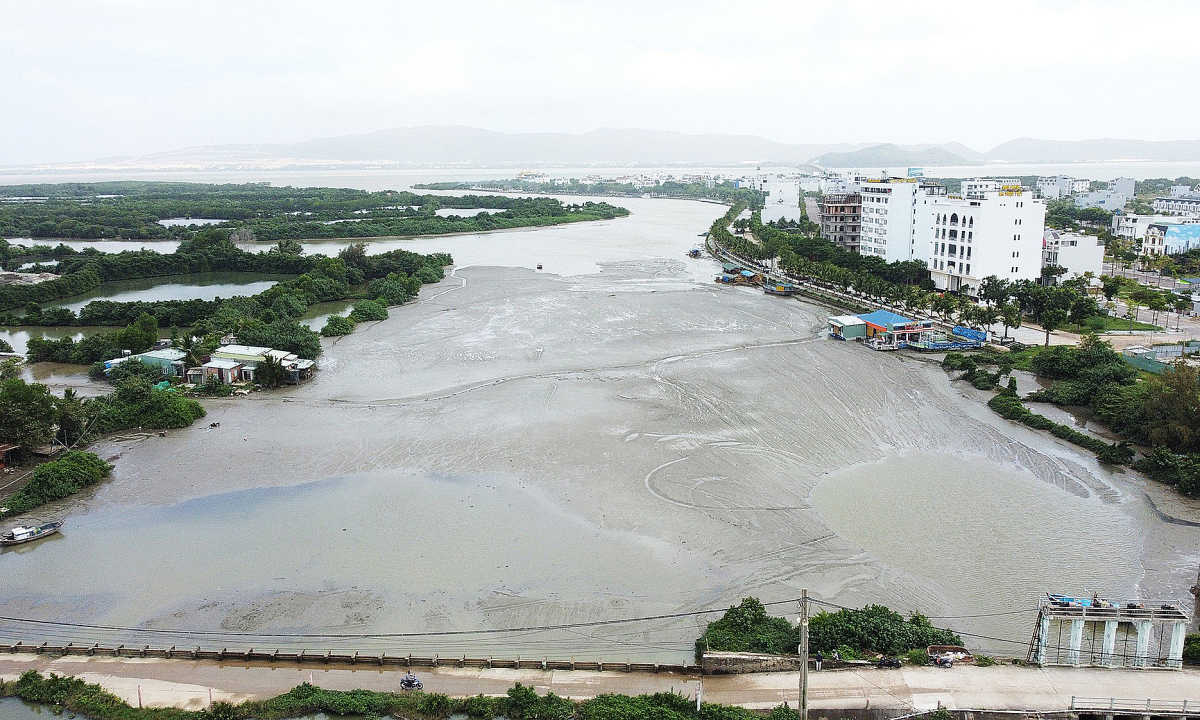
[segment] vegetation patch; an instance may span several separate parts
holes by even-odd
[[[133,708],[101,687],[73,677],[43,676],[32,670],[24,673],[16,681],[0,682],[0,696],[18,697],[28,702],[41,703],[99,720],[276,720],[320,713],[377,718],[385,716],[439,720],[456,715],[482,719],[541,720],[626,720],[640,718],[659,720],[763,720],[763,713],[726,705],[702,703],[698,710],[695,701],[676,692],[633,696],[605,694],[584,701],[569,700],[551,693],[539,695],[531,688],[517,683],[502,697],[452,698],[443,694],[419,692],[398,694],[363,690],[342,691],[322,689],[306,683],[272,699],[235,704],[217,702],[209,709],[194,712],[172,708]],[[796,711],[781,703],[766,716],[770,720],[796,720]]]
[[[821,612],[811,617],[809,624],[809,647],[812,652],[821,652],[831,656],[835,649],[846,660],[878,653],[898,656],[915,649],[925,650],[928,645],[962,645],[962,639],[952,631],[935,627],[922,615],[915,613],[908,619],[884,606],[871,605],[861,609],[843,609],[832,613]],[[760,601],[750,596],[727,611],[719,620],[709,623],[704,634],[696,642],[696,655],[698,662],[705,650],[778,654],[795,654],[800,641],[799,628],[782,618],[769,616]]]
[[[66,497],[98,482],[110,474],[113,467],[94,454],[80,451],[68,451],[56,459],[35,467],[31,481],[6,502],[7,509],[0,517],[8,517],[24,513],[41,505]]]

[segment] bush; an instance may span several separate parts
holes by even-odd
[[[348,334],[352,332],[355,326],[355,321],[347,317],[336,315],[332,315],[319,333],[323,336],[339,336]]]
[[[926,648],[915,648],[908,651],[904,657],[905,661],[912,665],[919,666],[924,666],[929,664],[929,656]]]
[[[349,317],[356,322],[375,321],[386,320],[388,317],[388,311],[386,306],[381,302],[374,300],[363,300],[355,303]]]
[[[718,651],[755,652],[778,654],[793,653],[799,644],[797,630],[786,619],[769,616],[761,602],[754,597],[746,597],[739,606],[731,607],[719,620],[709,623],[703,636],[696,641],[696,656],[698,661],[706,649]]]
[[[986,655],[975,655],[975,665],[979,667],[987,667],[1001,664],[998,661],[991,657]]]
[[[969,372],[975,370],[977,366],[975,359],[960,352],[948,352],[942,362],[943,367],[949,370],[961,371],[965,371]]]
[[[197,401],[184,397],[173,389],[157,389],[145,377],[135,376],[121,381],[114,392],[108,396],[87,400],[84,405],[85,412],[93,417],[92,431],[98,433],[108,433],[135,427],[166,429],[186,427],[205,415],[204,409]]]
[[[1191,633],[1186,636],[1185,641],[1183,655],[1183,663],[1189,665],[1200,665],[1200,633]]]
[[[7,517],[24,513],[39,506],[68,496],[98,482],[110,474],[113,467],[94,454],[80,451],[67,451],[58,458],[37,467],[30,482],[7,501],[8,510],[1,517]]]
[[[1020,422],[1032,428],[1049,431],[1055,436],[1094,452],[1101,461],[1113,464],[1126,464],[1132,460],[1135,452],[1125,442],[1110,444],[1087,435],[1067,426],[1056,423],[1041,415],[1029,411],[1017,396],[1001,392],[988,401],[988,406],[1004,418]]]
[[[114,366],[108,373],[108,380],[115,385],[131,377],[142,377],[153,383],[158,383],[164,379],[164,374],[159,366],[146,363],[137,358],[131,358]]]
[[[834,648],[844,645],[863,651],[870,650],[890,655],[900,655],[914,648],[924,648],[932,644],[962,645],[962,639],[950,631],[933,627],[928,620],[919,614],[915,614],[908,620],[884,606],[870,605],[860,610],[847,609],[832,613],[821,612],[810,620],[810,649],[827,653]]]

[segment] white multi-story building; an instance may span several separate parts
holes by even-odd
[[[1162,213],[1170,213],[1179,215],[1200,216],[1200,194],[1184,194],[1184,195],[1156,198],[1152,204],[1154,211]]]
[[[1102,190],[1080,194],[1075,197],[1076,207],[1085,208],[1095,207],[1110,211],[1120,210],[1124,208],[1130,196],[1112,190]]]
[[[1144,239],[1147,227],[1151,224],[1168,220],[1170,216],[1159,215],[1118,214],[1113,216],[1112,223],[1112,231],[1115,236],[1140,241]]]
[[[865,255],[876,255],[888,262],[916,260],[928,262],[930,215],[930,201],[944,193],[942,186],[915,178],[873,178],[861,183],[862,208],[859,253]]]
[[[1177,219],[1173,222],[1154,223],[1148,227],[1143,244],[1142,253],[1148,255],[1170,255],[1183,253],[1191,250],[1200,249],[1200,223],[1189,219],[1181,222]]]
[[[1091,272],[1095,278],[1099,278],[1103,271],[1104,245],[1097,236],[1084,235],[1075,233],[1065,233],[1050,229],[1045,229],[1043,237],[1042,267],[1055,266],[1064,267],[1067,271],[1066,278]]]
[[[1046,199],[1056,199],[1088,191],[1090,187],[1090,181],[1077,179],[1063,175],[1049,177],[1039,177],[1037,181],[1037,188],[1041,196]]]
[[[954,291],[969,287],[969,294],[977,294],[982,279],[992,275],[1011,281],[1039,279],[1042,265],[1042,248],[1046,207],[1044,200],[1034,198],[1034,193],[1013,180],[964,181],[962,196],[929,196],[928,209],[932,222],[928,232],[928,266],[934,283],[939,289]]]

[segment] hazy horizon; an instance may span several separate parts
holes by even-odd
[[[198,146],[290,143],[424,125],[459,125],[506,133],[584,133],[604,127],[757,136],[785,144],[934,144],[958,142],[982,153],[1014,138],[1196,140],[1200,96],[1167,90],[1200,56],[1190,34],[1200,18],[1200,5],[1172,0],[1134,4],[1110,0],[1009,3],[980,7],[942,0],[914,6],[875,2],[846,5],[830,0],[729,4],[687,2],[582,4],[449,2],[421,6],[368,1],[345,6],[314,2],[235,3],[229,0],[183,5],[152,0],[53,1],[9,7],[0,34],[0,75],[6,79],[5,101],[0,107],[0,165],[51,163],[144,155]]]

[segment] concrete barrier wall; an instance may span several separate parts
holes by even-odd
[[[34,644],[19,642],[14,644],[0,643],[0,653],[31,653],[51,655],[72,655],[204,660],[232,663],[240,662],[354,664],[412,667],[502,668],[542,670],[584,670],[593,671],[671,673],[689,675],[700,674],[700,665],[538,659],[522,658],[486,658],[397,655],[341,650],[334,651],[288,650],[249,648],[157,647],[120,645],[116,647],[69,643],[65,645],[48,643]]]

